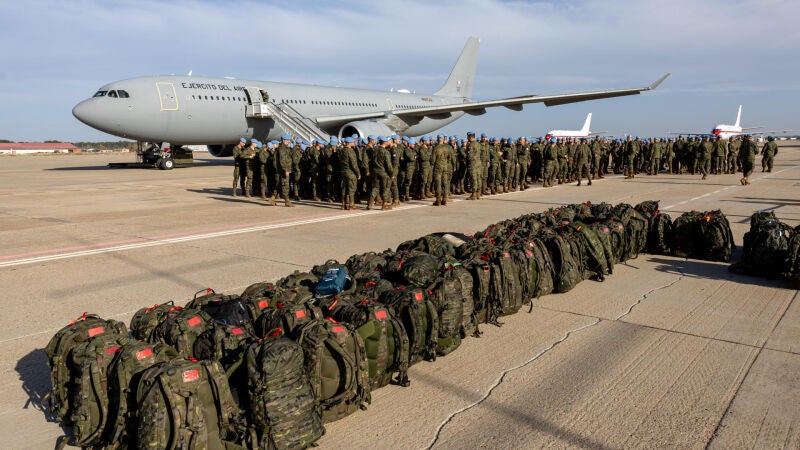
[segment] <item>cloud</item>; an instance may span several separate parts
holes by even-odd
[[[797,45],[800,33],[794,22],[800,14],[800,3],[793,1],[649,1],[502,1],[496,0],[432,1],[241,1],[183,0],[169,1],[38,0],[0,3],[0,53],[5,56],[0,88],[6,112],[0,112],[0,138],[35,139],[57,135],[76,140],[95,133],[70,117],[70,107],[108,81],[142,75],[192,72],[196,74],[383,89],[404,88],[419,92],[432,91],[440,86],[469,34],[482,38],[475,97],[491,98],[533,93],[539,94],[646,85],[669,70],[674,74],[657,92],[645,96],[551,108],[527,107],[525,113],[490,113],[475,119],[486,127],[528,128],[533,117],[544,124],[562,128],[592,109],[597,122],[623,123],[640,134],[654,133],[664,123],[680,123],[683,108],[693,105],[700,110],[738,95],[743,103],[762,104],[765,92],[783,91],[783,96],[769,96],[768,116],[758,120],[796,128],[794,107],[798,99],[796,76],[800,67]],[[55,130],[41,130],[37,123],[45,114]],[[645,107],[647,115],[631,110]],[[669,93],[675,100],[662,98]]]

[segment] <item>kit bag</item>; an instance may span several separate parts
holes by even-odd
[[[200,361],[178,358],[154,365],[144,371],[138,384],[136,396],[139,413],[136,440],[140,448],[157,448],[161,449],[198,448],[213,450],[244,448],[236,444],[242,440],[246,429],[244,419],[232,396],[225,373],[217,361]]]
[[[302,449],[312,446],[325,432],[319,412],[315,404],[314,393],[304,367],[304,355],[301,345],[285,336],[279,330],[247,346],[246,359],[248,410],[249,427],[255,432],[255,447],[263,449]]]
[[[109,335],[118,336],[127,336],[127,330],[124,323],[113,320],[106,320],[94,314],[84,313],[57,332],[50,340],[45,348],[45,352],[50,373],[51,390],[43,397],[43,406],[48,409],[49,413],[58,419],[66,426],[72,426],[72,410],[70,406],[70,387],[73,380],[69,363],[71,359],[73,350],[76,346],[101,336]]]

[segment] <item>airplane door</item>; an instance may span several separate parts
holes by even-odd
[[[156,84],[160,99],[161,111],[171,111],[178,110],[178,101],[173,83],[169,82],[157,82]]]
[[[255,87],[246,87],[245,93],[247,96],[249,104],[253,105],[262,103],[263,99],[260,89]]]

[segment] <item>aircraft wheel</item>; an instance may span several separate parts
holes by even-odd
[[[155,163],[155,167],[156,167],[161,170],[164,170],[165,168],[165,162],[164,158],[158,158]]]
[[[172,170],[174,167],[174,162],[171,158],[170,158],[163,159],[163,163],[162,161],[163,166],[162,168],[166,170]]]

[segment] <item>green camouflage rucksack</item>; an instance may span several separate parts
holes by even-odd
[[[312,446],[325,432],[315,401],[313,390],[305,371],[303,350],[299,344],[284,336],[278,331],[272,335],[251,344],[246,350],[247,390],[249,419],[250,427],[256,432],[255,447],[263,449],[302,449]]]
[[[51,339],[45,348],[45,353],[48,359],[47,363],[50,369],[51,390],[43,399],[43,406],[55,417],[60,420],[67,426],[72,426],[72,410],[70,406],[70,388],[72,381],[72,376],[69,364],[73,349],[78,345],[103,335],[126,336],[127,332],[125,325],[121,322],[103,319],[96,315],[84,313],[56,333]]]
[[[409,366],[409,340],[405,329],[399,319],[394,316],[384,305],[365,298],[344,296],[336,296],[331,305],[322,308],[330,318],[340,323],[345,323],[353,327],[364,341],[370,381],[372,390],[394,383],[403,386],[409,386],[407,371]],[[395,372],[399,373],[397,379],[393,381],[392,377]]]
[[[462,339],[471,335],[475,336],[477,332],[477,323],[474,313],[474,280],[471,272],[458,261],[454,259],[448,259],[443,265],[442,270],[445,278],[449,277],[455,279],[460,287],[460,291],[462,307],[461,332]]]
[[[347,324],[327,320],[314,320],[308,323],[301,329],[297,340],[303,349],[306,373],[309,377],[323,422],[331,422],[347,416],[360,409],[365,409],[371,401],[371,394],[366,353],[364,342],[360,335]]]
[[[109,414],[108,424],[102,442],[107,449],[123,449],[136,447],[135,437],[139,414],[136,398],[139,381],[144,370],[156,364],[165,362],[178,357],[177,352],[171,347],[163,343],[151,344],[133,340],[129,340],[122,343],[122,347],[112,362],[108,370]]]
[[[606,239],[606,246],[594,229],[585,223],[579,222],[573,222],[569,227],[577,237],[583,240],[583,247],[585,250],[585,261],[586,271],[590,274],[589,278],[599,281],[603,281],[606,275],[610,274],[611,270],[606,255],[610,248],[606,249],[607,241]]]
[[[153,330],[163,321],[167,314],[180,307],[175,307],[174,302],[170,301],[165,303],[153,305],[152,307],[142,308],[137,311],[132,318],[130,324],[130,330],[133,337],[138,340],[150,341]]]
[[[439,327],[437,335],[436,351],[438,356],[445,356],[460,347],[462,336],[463,308],[463,297],[461,281],[452,275],[452,271],[446,271],[444,276],[437,279],[428,291],[431,300],[437,311]]]
[[[648,240],[647,249],[650,254],[666,255],[671,254],[674,243],[674,232],[672,218],[667,214],[657,210],[650,221],[650,229],[648,235]]]
[[[538,298],[543,295],[547,295],[553,292],[555,288],[556,276],[555,268],[550,253],[545,244],[540,238],[533,238],[528,241],[528,251],[532,252],[532,257],[535,262],[536,270],[536,284],[531,296],[533,298]]]
[[[427,293],[424,289],[403,286],[399,286],[393,289],[383,292],[378,301],[389,308],[393,316],[400,320],[409,340],[409,364],[411,365],[423,360],[435,360],[439,325],[437,312]]]
[[[387,262],[386,270],[388,275],[401,284],[424,288],[428,287],[435,280],[439,273],[439,260],[435,257],[426,253],[416,252],[397,252],[391,260]]]
[[[751,222],[751,230],[745,233],[743,237],[743,249],[740,261],[728,267],[730,271],[756,276],[763,276],[769,279],[776,279],[786,271],[785,265],[793,232],[792,228],[775,219],[771,220]]]
[[[217,450],[243,448],[235,443],[243,437],[245,428],[244,420],[232,396],[225,373],[219,363],[212,361],[195,361],[179,358],[144,369],[138,386],[136,396],[139,414],[136,439],[140,448],[177,449],[181,448]]]
[[[784,275],[790,282],[793,289],[800,289],[800,225],[799,225],[793,229],[791,237],[788,243],[786,259],[784,265],[785,271]]]
[[[151,336],[150,342],[163,342],[173,347],[180,354],[186,357],[195,357],[194,350],[194,346],[195,342],[200,335],[213,327],[213,320],[208,314],[201,310],[191,309],[187,309],[178,307],[167,314],[165,318],[154,330]]]
[[[554,278],[554,291],[558,293],[568,292],[584,279],[583,257],[581,255],[581,250],[569,234],[561,235],[553,234],[548,237],[546,241],[554,266],[556,276]]]
[[[72,427],[71,445],[86,447],[91,447],[104,444],[102,440],[103,434],[109,422],[109,397],[119,393],[110,393],[108,389],[108,368],[123,344],[127,338],[120,335],[108,334],[103,334],[83,343],[76,345],[70,355],[69,363],[72,380],[69,387],[70,394],[70,408],[71,414],[69,422]]]

